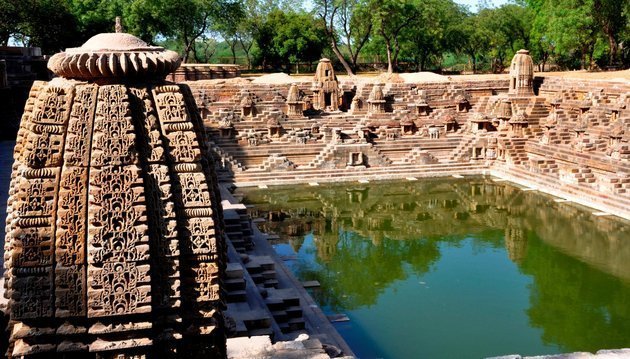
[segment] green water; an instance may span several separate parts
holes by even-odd
[[[478,358],[515,353],[531,355],[630,347],[630,224],[614,217],[595,217],[589,210],[570,203],[557,203],[552,197],[521,190],[504,182],[494,182],[480,177],[458,180],[447,179],[369,184],[348,183],[316,187],[298,186],[263,189],[238,189],[247,204],[255,204],[251,215],[268,220],[258,225],[262,230],[280,235],[275,248],[300,280],[319,280],[321,287],[310,292],[327,314],[345,313],[351,321],[334,324],[359,358]]]

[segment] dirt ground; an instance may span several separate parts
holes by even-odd
[[[572,78],[596,80],[630,81],[630,69],[619,71],[602,71],[598,72],[580,71],[548,72],[536,72],[534,76]],[[506,74],[486,74],[464,75],[444,75],[444,81],[457,81],[486,80],[506,78],[510,75]],[[423,73],[415,73],[413,77],[421,82],[428,82],[435,81],[439,75],[431,73],[426,73],[426,81],[421,80]],[[375,73],[359,73],[356,77],[361,80],[369,80],[380,76],[383,74]],[[301,74],[289,76],[295,81],[312,81],[312,75]],[[337,76],[341,81],[349,78],[347,75],[338,73]],[[247,77],[256,77],[256,75],[247,75]]]

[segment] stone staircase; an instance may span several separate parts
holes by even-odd
[[[489,167],[484,163],[455,162],[457,163],[439,163],[422,165],[418,164],[392,164],[386,167],[349,167],[344,170],[334,169],[305,168],[283,173],[246,172],[235,176],[234,180],[240,186],[274,185],[315,182],[336,182],[342,180],[346,181],[398,179],[412,177],[435,177],[465,174],[483,174]]]
[[[559,167],[555,160],[551,159],[541,158],[539,157],[533,158],[529,157],[529,168],[533,173],[556,174],[559,172]]]
[[[574,167],[559,171],[559,178],[562,182],[576,184],[595,184],[596,180],[595,176],[591,168],[585,167]]]
[[[423,149],[419,147],[415,147],[409,152],[397,163],[406,164],[430,164],[437,163],[440,161],[428,151]]]
[[[528,161],[528,154],[525,150],[525,145],[528,139],[522,138],[507,138],[503,140],[505,148],[507,161],[514,165],[519,165]]]
[[[264,160],[261,166],[255,170],[267,171],[268,172],[274,170],[292,170],[298,167],[286,157],[279,154],[272,154],[265,160]]]
[[[464,137],[457,147],[453,150],[451,154],[448,158],[448,162],[457,162],[471,159],[472,154],[471,152],[473,143],[478,139],[473,136],[469,135]]]
[[[234,247],[240,254],[252,249],[253,245],[251,237],[252,237],[252,230],[246,206],[242,204],[231,204],[226,201],[222,201],[225,228],[225,232]]]
[[[245,170],[245,167],[241,163],[234,159],[231,155],[227,153],[220,147],[212,141],[206,141],[211,151],[212,151],[224,162],[230,165],[229,169],[233,171],[241,172]]]
[[[267,291],[267,295],[265,301],[275,320],[277,322],[283,333],[285,333],[302,330],[305,328],[305,322],[302,316],[303,313],[300,304],[299,296],[294,288],[276,289],[272,288]]]
[[[542,189],[546,192],[556,196],[563,197],[583,203],[588,203],[588,205],[599,210],[613,212],[630,219],[630,196],[617,196],[614,198],[610,198],[603,196],[596,186],[564,182],[559,180],[558,176],[554,174],[547,174],[543,173],[533,176],[529,170],[523,166],[507,166],[506,164],[495,162],[490,172],[502,178],[515,182]],[[627,185],[627,182],[621,185]]]
[[[337,144],[333,143],[328,143],[322,150],[312,161],[308,163],[305,167],[310,168],[319,168],[324,163],[330,160],[334,154]]]

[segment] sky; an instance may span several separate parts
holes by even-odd
[[[477,10],[477,6],[480,1],[481,0],[454,0],[454,2],[460,4],[468,6],[468,7],[471,11],[476,12]],[[482,2],[484,2],[491,6],[492,7],[498,7],[508,2],[508,0],[486,0]]]
[[[509,0],[452,0],[456,3],[461,4],[466,6],[473,12],[477,12],[478,4],[479,2],[483,2],[492,7],[498,7],[504,4],[509,2]],[[313,6],[312,0],[303,0],[303,6],[306,11],[311,10]]]

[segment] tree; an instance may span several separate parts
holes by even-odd
[[[530,40],[531,24],[533,17],[531,11],[522,6],[514,4],[507,4],[497,8],[487,8],[480,10],[477,15],[479,24],[488,38],[489,47],[486,54],[491,57],[491,67],[493,72],[502,72],[507,61],[521,48],[529,49],[530,45]]]
[[[14,16],[18,17],[10,36],[20,39],[27,46],[36,46],[41,48],[44,54],[51,54],[62,50],[68,47],[80,45],[85,40],[81,37],[77,37],[77,23],[75,18],[72,14],[66,1],[62,0],[26,0],[16,6],[17,12]]]
[[[146,40],[153,41],[157,35],[175,38],[181,46],[183,62],[188,62],[190,56],[195,54],[195,47],[199,39],[206,37],[219,20],[228,16],[236,1],[224,0],[145,0],[133,2],[129,14],[131,31]]]
[[[390,0],[371,0],[369,6],[373,16],[375,29],[379,36],[384,40],[385,44],[388,62],[388,73],[392,73],[397,66],[398,56],[401,49],[399,36],[403,30],[419,18],[420,13],[414,4],[408,1]]]
[[[407,57],[412,59],[419,71],[425,70],[430,63],[437,63],[441,60],[443,53],[449,49],[450,45],[449,33],[463,15],[459,7],[450,0],[428,0],[418,3],[418,10],[421,16],[402,32],[401,37],[402,49],[401,53]]]
[[[480,22],[479,16],[473,15],[469,15],[462,19],[462,20],[458,26],[452,30],[451,38],[452,44],[456,50],[456,51],[467,55],[470,59],[473,73],[477,72],[477,63],[481,56],[488,51],[489,45],[487,39],[491,36],[486,28],[484,28]]]
[[[240,27],[239,25],[243,20],[245,16],[244,8],[240,2],[226,4],[223,14],[217,21],[216,28],[230,48],[232,56],[232,63],[236,65],[236,47],[239,43],[239,33]]]
[[[259,27],[255,37],[260,52],[258,59],[265,69],[269,64],[276,68],[283,64],[287,69],[292,62],[313,62],[320,58],[326,43],[326,35],[325,24],[321,21],[314,18],[312,14],[303,12],[284,11],[277,9],[269,13],[263,23]]]
[[[368,1],[362,0],[343,0],[340,7],[338,25],[344,38],[344,45],[350,56],[351,67],[354,71],[358,71],[358,58],[360,53],[367,43],[370,38],[372,31],[373,23]]]
[[[13,0],[0,0],[0,46],[7,46],[11,36],[19,32],[19,27],[23,13],[21,12],[17,3]]]
[[[100,33],[113,32],[114,28],[115,19],[118,15],[123,17],[123,23],[127,20],[123,15],[130,3],[122,0],[111,0],[107,1],[99,0],[67,0],[69,10],[76,20],[79,37],[86,40],[95,35]]]
[[[353,75],[358,67],[357,62],[359,54],[364,47],[371,36],[373,24],[369,7],[369,2],[365,0],[319,0],[315,3],[318,16],[323,20],[326,25],[326,33],[333,52],[349,75]],[[344,49],[349,55],[349,64],[343,53]],[[343,50],[339,47],[344,46]]]
[[[268,58],[270,54],[269,49],[265,48],[261,49],[257,47],[258,41],[255,39],[269,38],[269,42],[273,35],[273,30],[264,26],[270,12],[278,10],[286,12],[295,11],[302,11],[302,2],[298,0],[242,0],[241,3],[245,15],[237,25],[236,37],[247,58],[248,68],[252,69],[253,57],[257,57],[258,62],[263,58]]]
[[[609,65],[615,63],[618,59],[618,39],[624,27],[627,26],[627,12],[624,11],[624,6],[628,8],[630,1],[610,0],[593,0],[593,15],[603,32],[607,38],[609,47]]]
[[[338,37],[336,29],[336,19],[335,17],[345,2],[347,7],[347,1],[325,0],[319,0],[315,3],[318,9],[318,15],[325,24],[325,32],[331,46],[332,50],[345,69],[348,75],[354,75],[353,71],[341,53],[338,46]]]
[[[258,6],[259,2],[256,0],[244,0],[242,4],[244,15],[238,23],[235,35],[238,41],[246,55],[247,61],[248,69],[252,69],[252,58],[251,53],[255,43],[254,38],[254,33],[256,32],[259,25],[262,21],[262,15]]]
[[[535,13],[534,32],[553,45],[556,55],[568,55],[579,54],[581,69],[591,67],[593,62],[593,53],[598,35],[595,19],[593,17],[593,0],[527,0]]]

